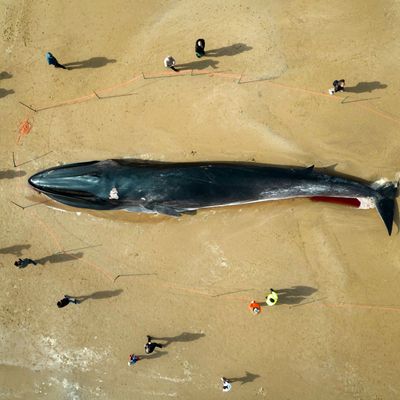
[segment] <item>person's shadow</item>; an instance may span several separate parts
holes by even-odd
[[[80,252],[74,254],[62,253],[56,253],[52,255],[44,257],[40,259],[35,260],[38,264],[42,264],[43,265],[47,263],[58,263],[70,261],[78,259],[83,257],[84,253]]]
[[[0,171],[0,179],[12,179],[16,177],[21,177],[26,175],[26,173],[25,171],[9,170],[11,169],[7,170]]]
[[[97,68],[102,67],[108,64],[109,63],[114,63],[117,61],[114,59],[109,59],[105,57],[92,57],[92,58],[85,60],[81,61],[77,61],[64,64],[62,64],[70,70],[74,69],[89,68]]]
[[[230,383],[237,382],[241,382],[241,386],[242,385],[246,383],[252,382],[256,379],[260,377],[261,376],[257,374],[253,374],[247,371],[245,371],[246,373],[247,374],[242,377],[232,378],[227,378]]]
[[[174,342],[187,342],[197,340],[206,335],[203,333],[197,333],[183,332],[182,334],[172,337],[158,337],[150,336],[155,340],[161,340],[166,342],[165,344],[161,344],[165,347]]]
[[[13,75],[5,71],[4,71],[0,73],[0,80],[4,79],[8,79],[12,78]]]
[[[11,89],[9,90],[1,88],[0,89],[0,98],[6,97],[7,95],[15,93],[15,91]]]
[[[242,43],[237,43],[232,45],[206,51],[206,56],[212,57],[233,56],[234,56],[243,52],[247,51],[252,50],[252,47]]]
[[[309,296],[316,292],[318,289],[312,287],[304,286],[293,286],[290,288],[280,289],[275,291],[278,295],[278,301],[276,305],[283,304],[299,304]]]
[[[220,62],[215,60],[203,59],[205,60],[190,62],[192,63],[178,64],[174,67],[179,71],[184,70],[191,70],[189,69],[198,70],[205,69],[209,67],[212,67],[213,69],[217,69],[216,65]]]
[[[22,245],[16,245],[0,249],[0,254],[12,254],[16,256],[22,256],[22,251],[30,248],[32,246],[29,244],[24,244]]]
[[[388,85],[380,83],[379,81],[373,81],[371,82],[359,82],[356,86],[350,87],[345,86],[345,92],[356,93],[372,92],[374,90],[387,88]]]
[[[81,303],[89,299],[97,300],[109,298],[114,297],[119,295],[124,291],[121,289],[115,289],[117,290],[103,291],[93,292],[93,293],[89,295],[77,296],[72,296],[75,298]]]

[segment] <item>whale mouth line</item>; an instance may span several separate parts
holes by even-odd
[[[77,196],[81,198],[88,199],[88,198],[95,199],[95,196],[89,192],[76,190],[63,189],[51,188],[51,189],[40,185],[33,182],[32,179],[27,180],[31,186],[37,191],[44,194],[49,195],[55,195],[67,197],[75,197]]]

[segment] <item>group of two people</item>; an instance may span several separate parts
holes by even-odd
[[[147,342],[144,347],[145,349],[145,353],[148,354],[152,354],[156,347],[161,348],[164,346],[160,344],[152,341],[152,337],[148,335],[147,336]],[[130,354],[129,356],[128,365],[131,366],[136,364],[140,359],[139,355],[134,354]]]
[[[334,80],[332,84],[334,86],[330,89],[329,90],[329,94],[332,95],[337,92],[343,92],[344,90],[345,84],[345,80],[343,79],[339,79],[341,80]]]
[[[272,306],[276,304],[278,300],[278,294],[271,288],[269,293],[266,297],[266,305],[268,306]],[[260,313],[261,311],[261,305],[254,300],[249,304],[249,307],[252,313],[256,315]]]
[[[148,335],[147,336],[147,342],[144,347],[145,349],[146,354],[150,354],[154,351],[156,347],[160,348],[164,347],[160,344],[152,341],[152,337]],[[129,354],[128,366],[132,366],[136,364],[141,359],[139,355],[133,354]],[[231,390],[232,386],[230,382],[227,378],[223,377],[221,379],[223,387],[222,388],[223,391],[226,392]]]
[[[196,40],[195,45],[195,53],[198,58],[204,57],[205,53],[205,40],[201,38]],[[171,69],[176,72],[180,71],[175,67],[176,63],[175,58],[169,55],[164,60],[164,66]]]

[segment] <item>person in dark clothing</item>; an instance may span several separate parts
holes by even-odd
[[[46,58],[49,65],[54,65],[55,68],[69,69],[64,66],[65,65],[60,64],[57,60],[52,54],[53,53],[47,52],[46,54]]]
[[[335,92],[344,91],[345,81],[346,80],[342,79],[340,80],[336,80],[333,82],[333,86],[335,90]]]
[[[24,258],[24,259],[19,258],[18,261],[16,261],[15,260],[14,265],[19,268],[24,268],[28,266],[30,264],[37,265],[37,263],[33,260],[28,258]]]
[[[135,365],[140,359],[140,357],[134,354],[130,354],[129,357],[128,365],[131,366]]]
[[[198,58],[200,58],[204,56],[205,54],[205,40],[203,39],[197,39],[195,45],[195,53]]]
[[[332,95],[337,92],[342,92],[344,91],[345,81],[346,80],[343,79],[339,80],[335,80],[333,83],[333,88],[330,89],[329,92]]]
[[[62,308],[66,306],[70,303],[79,304],[79,302],[78,300],[67,295],[64,295],[64,298],[57,302],[57,304],[58,308]]]
[[[148,340],[144,347],[145,349],[146,354],[150,354],[154,351],[156,347],[160,348],[164,347],[162,345],[158,343],[152,342],[152,340],[151,336],[147,335],[147,338]]]

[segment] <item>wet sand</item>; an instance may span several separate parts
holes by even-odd
[[[334,165],[337,171],[372,181],[382,178],[395,179],[399,170],[399,41],[400,3],[392,1],[301,1],[206,2],[141,1],[91,2],[73,1],[67,4],[5,0],[0,7],[2,64],[0,72],[0,204],[1,218],[0,263],[3,277],[0,289],[0,398],[52,399],[204,398],[349,399],[397,399],[400,392],[397,369],[400,304],[397,296],[400,248],[397,227],[390,238],[376,211],[296,200],[201,211],[195,216],[175,218],[116,213],[105,214],[35,203],[47,200],[27,187],[27,179],[32,173],[61,163],[124,157],[177,161],[228,160],[324,167]],[[262,300],[271,286],[280,292],[280,303],[255,317],[246,308],[251,299]],[[147,333],[168,346],[128,368],[129,353],[143,354]],[[167,77],[162,62],[169,53],[185,68],[185,76]],[[80,305],[58,309],[55,304],[64,294],[87,297]],[[346,78],[347,92],[334,96],[327,95],[332,80]],[[211,55],[198,60],[194,55],[194,41],[202,36]],[[18,270],[12,264],[20,256],[40,260],[42,264]],[[44,56],[48,50],[71,69],[67,71],[48,66]],[[32,125],[31,132],[19,138],[18,126],[27,117]],[[231,393],[222,394],[220,376],[233,379]],[[17,102],[44,109],[35,113]],[[79,97],[82,101],[53,107]]]

